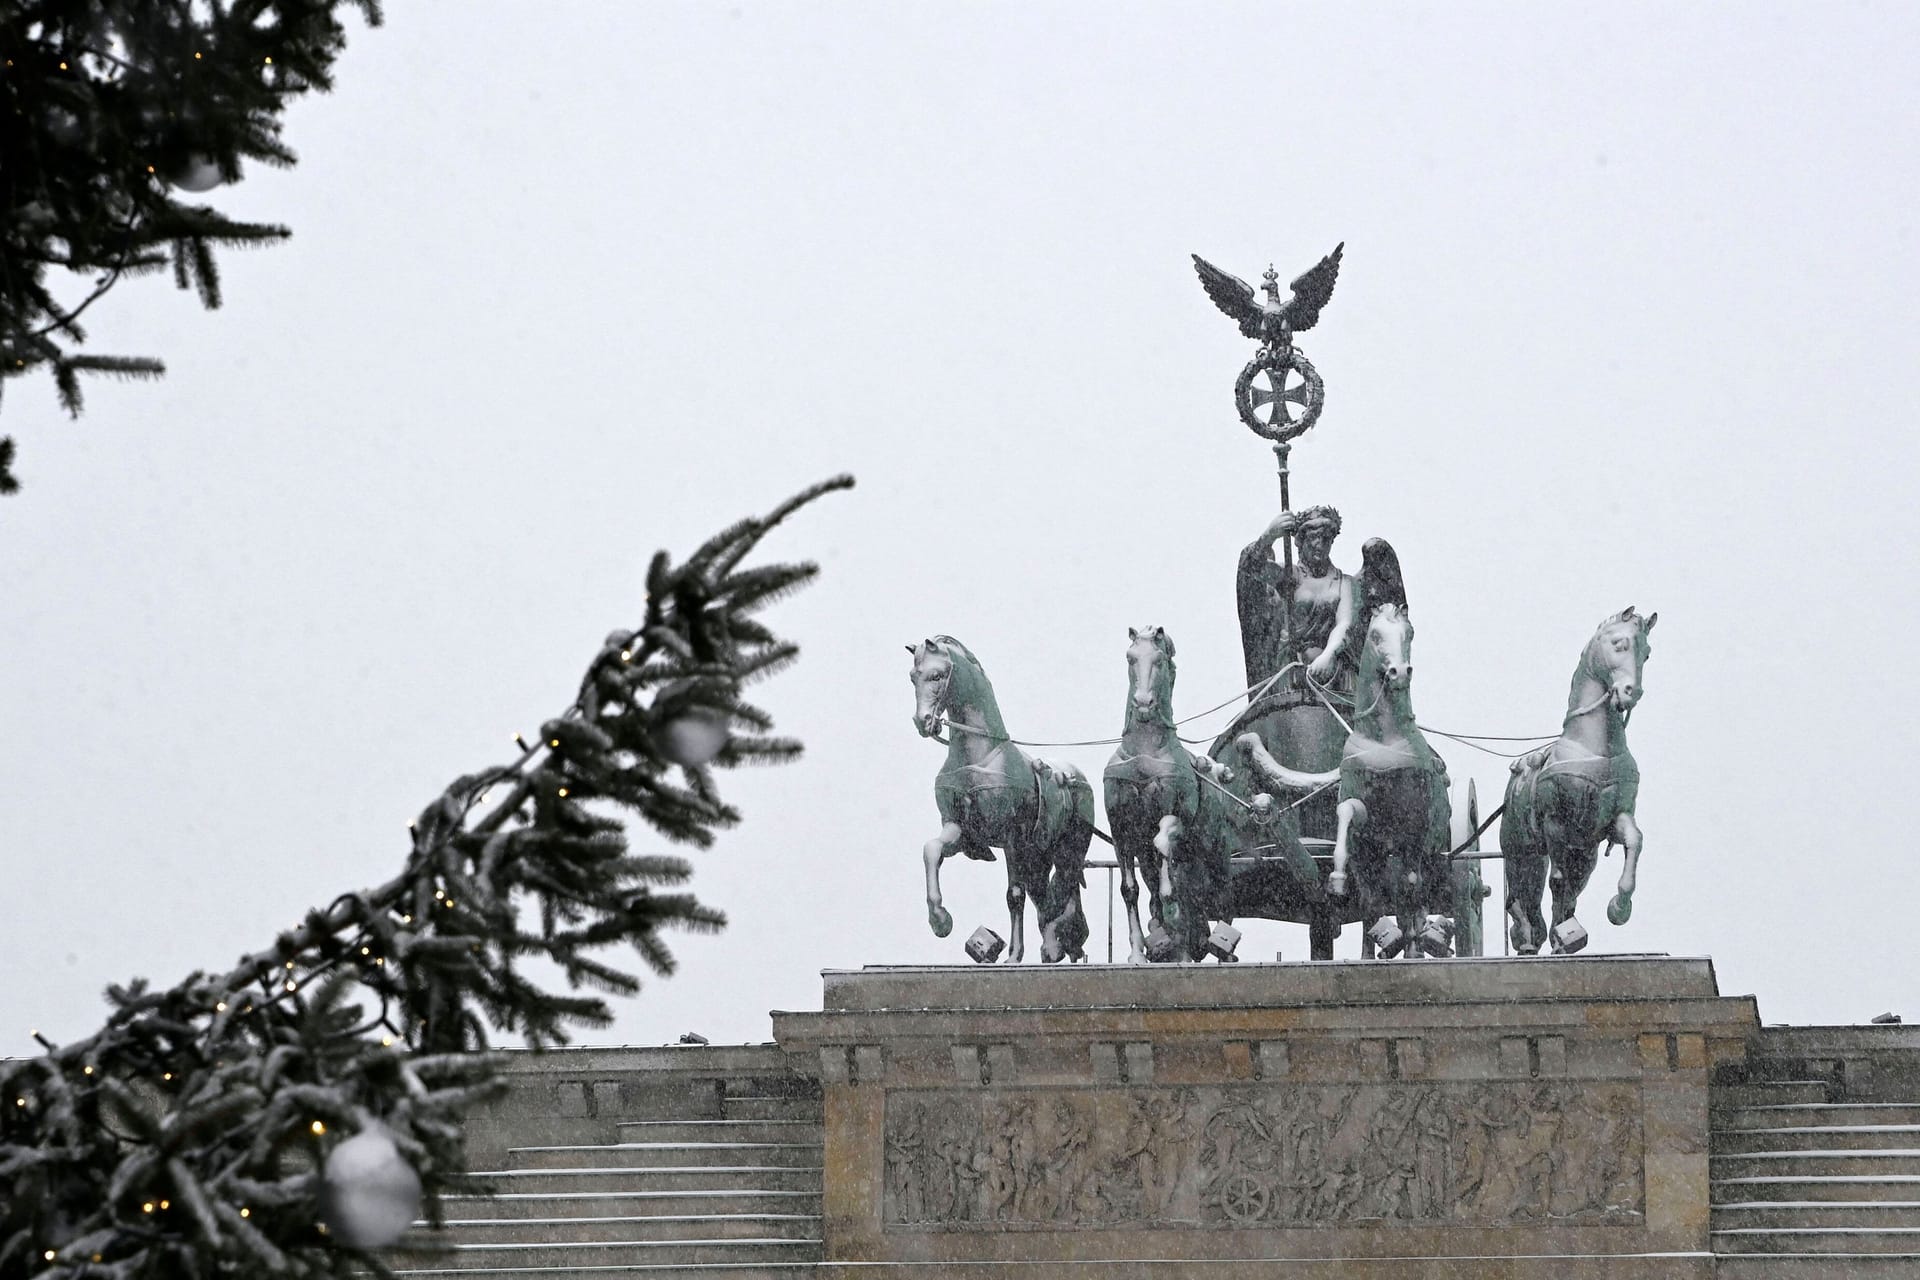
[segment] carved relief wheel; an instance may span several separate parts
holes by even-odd
[[[1250,1174],[1242,1172],[1230,1175],[1222,1186],[1220,1194],[1221,1205],[1229,1219],[1238,1224],[1246,1225],[1256,1222],[1264,1216],[1270,1202],[1270,1192],[1266,1183]]]
[[[1277,443],[1287,442],[1314,426],[1324,406],[1324,382],[1302,352],[1290,347],[1275,352],[1263,346],[1243,369],[1235,384],[1236,403],[1240,418],[1255,433]]]

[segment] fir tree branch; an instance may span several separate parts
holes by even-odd
[[[622,824],[585,807],[592,800],[612,801],[666,837],[704,844],[738,816],[719,799],[706,763],[675,764],[652,743],[686,712],[689,684],[723,712],[764,652],[791,648],[775,637],[689,661],[693,635],[728,632],[724,600],[683,612],[690,577],[703,584],[712,565],[658,558],[649,576],[662,590],[648,601],[644,626],[614,634],[591,661],[579,695],[517,759],[457,778],[416,819],[405,869],[378,888],[343,894],[219,975],[196,972],[164,991],[137,980],[108,991],[115,1010],[92,1037],[0,1066],[0,1280],[110,1275],[135,1280],[272,1271],[301,1280],[383,1270],[378,1258],[336,1243],[316,1220],[316,1175],[333,1141],[380,1120],[432,1193],[465,1184],[461,1113],[505,1087],[488,1047],[488,1029],[521,1034],[534,1049],[613,1018],[602,996],[545,989],[514,966],[517,957],[541,956],[559,966],[570,987],[628,995],[641,979],[602,954],[626,946],[652,974],[671,974],[675,961],[659,935],[668,927],[710,933],[725,917],[683,891],[656,892],[687,878],[683,861],[629,854]],[[725,552],[737,562],[794,507],[729,531]],[[724,768],[775,745],[758,741],[712,760]],[[369,1018],[356,1001],[377,998],[380,1012]],[[851,485],[844,476],[808,496]],[[679,767],[685,787],[666,780]]]

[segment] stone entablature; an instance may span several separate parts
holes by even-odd
[[[1752,999],[1720,997],[1710,962],[1657,956],[1427,962],[975,970],[885,968],[827,974],[821,1013],[775,1013],[775,1039],[800,1071],[817,1072],[825,1090],[825,1256],[864,1275],[933,1274],[941,1264],[979,1264],[981,1277],[1052,1260],[1081,1269],[1105,1261],[1144,1275],[1178,1275],[1186,1262],[1246,1261],[1249,1274],[1282,1274],[1289,1260],[1501,1257],[1502,1274],[1564,1275],[1568,1258],[1608,1259],[1605,1275],[1708,1274],[1708,1084],[1712,1066],[1739,1062],[1759,1024]]]

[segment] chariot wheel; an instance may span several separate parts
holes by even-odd
[[[1230,1175],[1223,1185],[1220,1194],[1221,1205],[1229,1219],[1238,1224],[1245,1225],[1255,1223],[1264,1216],[1270,1201],[1270,1192],[1266,1183],[1250,1174],[1242,1172]]]
[[[1240,419],[1259,436],[1283,444],[1314,426],[1324,406],[1324,382],[1303,353],[1290,347],[1276,354],[1263,347],[1241,371],[1234,390]]]

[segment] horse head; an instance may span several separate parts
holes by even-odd
[[[1615,710],[1623,714],[1632,709],[1644,694],[1643,668],[1650,651],[1648,636],[1657,620],[1657,613],[1639,616],[1631,605],[1601,623],[1587,647],[1582,666],[1585,673],[1606,688],[1606,696]]]
[[[926,638],[920,645],[904,646],[914,659],[910,676],[916,695],[915,727],[923,737],[938,737],[943,720],[954,718],[954,712],[978,705],[981,686],[985,685],[984,673],[978,662],[964,644],[947,634]]]
[[[1412,675],[1411,648],[1414,630],[1405,606],[1392,600],[1375,605],[1367,621],[1361,659],[1363,677],[1369,672],[1382,688],[1403,692],[1409,689]]]
[[[1142,722],[1166,721],[1170,718],[1171,696],[1175,678],[1174,645],[1162,626],[1129,629],[1130,642],[1126,656],[1129,673],[1129,714],[1132,720]]]

